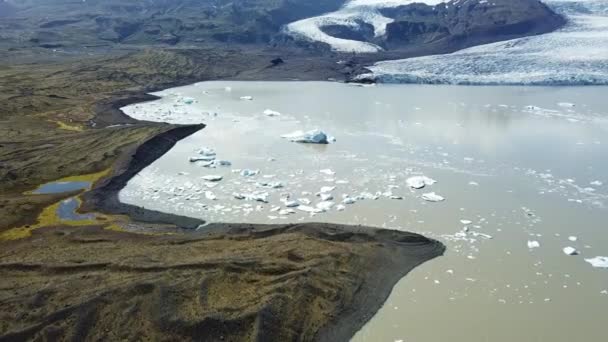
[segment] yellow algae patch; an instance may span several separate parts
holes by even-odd
[[[0,233],[0,240],[13,240],[25,238],[31,236],[32,231],[39,228],[50,226],[62,225],[73,226],[99,225],[106,223],[96,219],[74,220],[64,220],[59,217],[57,213],[59,207],[62,201],[59,201],[47,207],[46,207],[38,217],[36,224],[32,225],[13,228]],[[94,214],[99,218],[103,218],[107,220],[109,216],[98,214]],[[79,198],[76,198],[80,206],[81,202]]]
[[[79,131],[77,132],[83,131],[83,128],[80,126],[74,125],[70,125],[62,121],[54,121],[59,127],[61,129],[71,131]]]

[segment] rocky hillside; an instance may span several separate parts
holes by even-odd
[[[298,46],[321,51],[358,52],[398,51],[431,46],[453,49],[494,41],[551,31],[562,25],[564,20],[537,0],[452,0],[434,5],[424,4],[430,0],[413,0],[391,1],[380,6],[378,1],[318,0],[160,0],[129,1],[117,0],[0,0],[0,48],[24,48],[39,47],[51,49],[112,46],[168,45],[201,46],[212,44],[250,44],[278,46]]]
[[[301,0],[148,0],[141,1],[107,0],[89,0],[85,1],[65,0],[0,0],[0,43],[17,45],[22,47],[39,46],[50,48],[120,44],[197,44],[213,42],[248,43],[268,43],[284,24],[338,9],[345,0],[318,0],[313,2]]]

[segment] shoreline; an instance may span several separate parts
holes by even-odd
[[[358,287],[352,303],[344,307],[318,330],[315,340],[324,341],[347,341],[369,321],[384,304],[396,283],[408,274],[415,267],[444,253],[445,247],[441,242],[412,233],[369,227],[340,225],[324,223],[286,224],[265,224],[261,225],[244,223],[237,224],[215,223],[207,223],[203,220],[155,211],[123,203],[118,200],[118,193],[132,177],[170,150],[178,141],[204,128],[205,124],[191,125],[175,125],[160,123],[150,123],[133,119],[122,112],[120,108],[129,104],[157,99],[158,97],[145,93],[136,93],[126,97],[119,97],[98,106],[97,110],[109,111],[112,119],[124,119],[123,123],[165,125],[168,129],[136,147],[124,153],[117,163],[112,176],[104,180],[91,190],[83,194],[83,210],[96,210],[110,214],[128,215],[137,224],[164,224],[173,225],[194,238],[204,236],[244,234],[266,236],[296,231],[306,235],[324,239],[344,241],[374,241],[379,245],[380,261],[365,275],[365,279]],[[423,249],[421,254],[415,253],[418,248]],[[205,225],[203,229],[196,229],[201,225]],[[183,82],[176,82],[176,87]]]

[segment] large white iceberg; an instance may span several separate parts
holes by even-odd
[[[285,138],[293,142],[304,143],[329,144],[330,141],[335,140],[324,132],[318,129],[314,129],[306,132],[300,130],[287,134],[280,136],[283,138]]]

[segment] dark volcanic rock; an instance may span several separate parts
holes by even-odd
[[[414,43],[425,44],[436,42],[455,48],[459,48],[529,35],[539,34],[553,31],[564,24],[565,20],[538,0],[497,0],[489,2],[485,2],[478,0],[468,0],[464,1],[454,1],[432,7],[420,4],[416,4],[381,10],[383,14],[395,20],[387,26],[386,41],[388,48],[399,49],[404,45]]]

